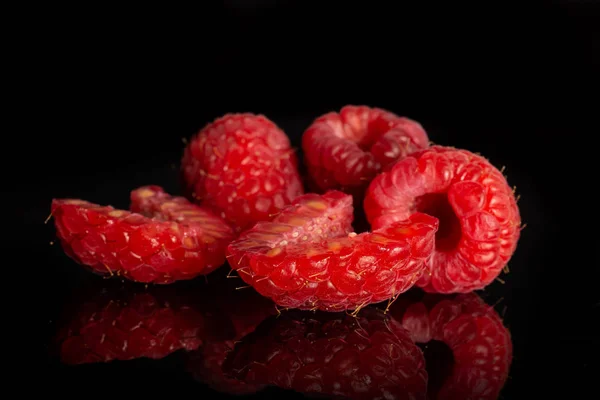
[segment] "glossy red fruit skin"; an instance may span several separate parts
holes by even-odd
[[[60,327],[56,339],[60,358],[63,363],[71,365],[104,362],[118,360],[122,361],[143,358],[159,359],[179,350],[190,351],[196,350],[203,342],[204,330],[204,318],[201,313],[184,302],[176,302],[172,296],[163,299],[152,292],[127,292],[114,297],[114,293],[93,296],[78,306],[76,311],[64,325]]]
[[[315,310],[338,311],[362,307],[368,304],[388,300],[409,289],[422,275],[425,263],[432,251],[438,220],[425,214],[414,214],[408,219],[370,233],[351,233],[352,210],[352,197],[338,191],[329,191],[323,195],[307,194],[297,198],[270,222],[262,222],[245,232],[229,245],[227,250],[229,263],[242,279],[262,294],[283,307]]]
[[[297,166],[297,158],[286,134],[265,116],[247,113],[225,115],[208,124],[195,135],[186,148],[182,160],[183,179],[190,194],[198,202],[212,209],[240,231],[248,228],[258,221],[264,221],[288,204],[297,196],[303,194],[303,187]]]
[[[450,204],[453,214],[459,221],[453,234],[457,235],[456,245],[449,249],[441,249],[438,242],[431,258],[427,263],[428,273],[424,274],[417,285],[429,292],[450,293],[465,293],[485,287],[497,277],[508,262],[516,249],[521,227],[521,218],[513,191],[500,171],[483,157],[465,150],[449,147],[433,146],[428,149],[416,152],[395,164],[390,170],[379,175],[370,184],[364,202],[365,213],[374,230],[407,218],[416,211],[429,212],[420,210],[418,201],[425,195],[435,195]],[[446,226],[442,220],[438,232],[442,232]]]
[[[134,199],[133,207],[145,212],[154,207],[164,209],[161,217],[156,209],[148,214],[158,218],[150,218],[138,213],[115,209],[110,206],[102,206],[78,199],[53,199],[52,212],[58,237],[65,253],[77,262],[97,274],[105,276],[121,276],[133,281],[165,284],[180,280],[185,280],[210,273],[225,263],[225,247],[234,236],[231,228],[210,212],[183,199],[166,195],[159,187],[145,187],[133,192],[134,197],[150,191],[158,196],[154,199],[145,197],[146,204]],[[173,216],[174,220],[164,220]]]
[[[251,334],[241,339],[224,363],[224,370],[242,381],[252,384],[272,385],[313,396],[324,395],[355,399],[426,399],[427,376],[423,355],[399,323],[375,309],[366,308],[353,317],[344,313],[313,313],[292,311],[267,319]]]
[[[311,184],[317,190],[321,192],[334,189],[355,195],[357,200],[361,200],[365,190],[369,183],[379,172],[390,164],[417,150],[427,148],[429,141],[426,132],[419,123],[404,117],[400,117],[386,110],[364,106],[347,105],[338,112],[331,112],[318,117],[303,133],[302,146]]]
[[[439,296],[428,294],[420,301],[404,303],[396,302],[390,307],[390,312],[408,331],[416,343],[427,343],[433,340],[438,340],[449,346],[454,356],[454,365],[450,368],[451,374],[442,385],[437,393],[430,392],[429,397],[436,400],[469,399],[493,400],[497,399],[508,377],[513,351],[510,333],[495,310],[474,293],[451,296]]]

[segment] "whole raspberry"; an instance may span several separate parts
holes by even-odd
[[[484,303],[477,295],[471,293],[452,296],[444,296],[427,294],[421,300],[403,303],[397,302],[391,306],[390,313],[407,329],[414,341],[425,344],[425,354],[429,378],[428,387],[429,398],[441,400],[448,399],[497,399],[507,379],[512,357],[512,345],[510,334],[493,308]],[[448,355],[444,357],[446,350]]]
[[[190,351],[195,350],[201,345],[205,327],[205,319],[201,313],[189,304],[183,295],[170,291],[164,291],[168,287],[162,286],[146,291],[129,288],[109,288],[87,293],[87,298],[78,305],[75,310],[60,327],[55,339],[61,361],[66,364],[78,364],[147,358],[158,359],[180,350]]]
[[[514,194],[501,172],[483,157],[464,150],[448,147],[434,146],[428,149],[416,152],[394,165],[390,170],[379,175],[370,184],[364,202],[366,215],[373,228],[377,229],[407,219],[416,212],[426,213],[439,219],[439,228],[436,234],[435,249],[426,266],[428,271],[417,284],[427,291],[444,293],[467,292],[485,287],[497,277],[514,253],[520,233],[521,218]]]
[[[349,105],[342,108],[339,113],[331,112],[317,118],[303,134],[302,143],[306,164],[312,183],[318,191],[336,189],[355,195],[356,200],[362,201],[365,189],[378,172],[390,164],[414,151],[428,147],[428,136],[420,124],[407,118],[401,117],[383,109]]]
[[[131,280],[141,282],[168,283],[178,280],[185,280],[210,273],[225,263],[225,248],[233,238],[233,231],[223,220],[206,209],[191,203],[182,197],[174,197],[164,193],[160,187],[150,186],[141,188],[132,192],[132,208],[147,215],[116,209],[110,206],[102,206],[78,199],[53,199],[52,204],[52,213],[60,242],[68,256],[98,274],[108,276],[122,276]]]
[[[267,220],[297,196],[303,193],[302,183],[297,169],[297,159],[285,133],[264,116],[247,113],[240,114],[228,114],[205,126],[191,141],[185,150],[182,162],[183,177],[188,190],[196,200],[216,211],[240,231],[248,228],[257,221]]]
[[[226,359],[223,368],[228,373],[242,381],[252,384],[267,384],[314,396],[336,396],[353,399],[425,399],[427,380],[423,355],[399,323],[375,309],[366,308],[354,317],[341,313],[284,312],[281,316],[268,318],[251,334],[241,339]]]
[[[253,228],[245,232],[228,246],[228,261],[244,281],[251,285],[260,293],[284,307],[332,311],[338,311],[355,308],[389,299],[407,290],[419,279],[424,270],[424,263],[430,257],[438,221],[431,216],[417,213],[404,220],[370,233],[357,234],[351,231],[352,211],[352,197],[338,191],[330,191],[323,195],[309,194],[298,197],[270,222],[260,222]]]

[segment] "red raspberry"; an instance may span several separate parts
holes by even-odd
[[[77,262],[90,268],[93,272],[103,275],[121,275],[131,280],[141,282],[170,283],[176,280],[190,279],[202,274],[208,274],[225,263],[225,247],[233,238],[233,232],[225,222],[202,207],[193,204],[181,197],[172,197],[165,193],[159,187],[151,186],[132,191],[132,209],[147,213],[149,217],[123,210],[117,210],[110,206],[101,206],[79,199],[53,199],[52,212],[60,241],[65,252]]]
[[[108,289],[100,292],[96,293],[83,302],[60,329],[56,337],[60,359],[67,364],[77,364],[146,358],[159,359],[181,349],[188,351],[195,350],[201,345],[204,331],[204,318],[201,313],[190,306],[184,298],[171,292],[165,295],[164,291],[129,291]]]
[[[424,270],[424,262],[431,255],[437,224],[436,218],[423,214],[414,214],[408,219],[371,233],[351,233],[352,210],[352,197],[338,191],[330,191],[323,195],[309,194],[298,197],[271,222],[260,222],[253,228],[245,232],[228,246],[228,261],[246,283],[251,285],[260,293],[284,307],[338,311],[354,308],[389,299],[407,290],[417,281]]]
[[[303,134],[302,145],[308,170],[313,184],[320,191],[335,189],[356,195],[356,200],[360,200],[369,183],[381,169],[416,150],[426,148],[428,144],[427,134],[419,123],[378,108],[371,108],[364,106],[349,106],[342,107],[339,113],[331,112],[317,118]]]
[[[217,211],[224,218],[241,230],[249,228],[254,222],[267,220],[297,196],[303,193],[302,183],[297,169],[297,159],[284,132],[263,115],[244,114],[228,114],[207,125],[197,134],[186,148],[182,161],[183,177],[188,189],[197,201]]]
[[[287,312],[278,317],[272,317],[266,320],[251,334],[243,338],[228,356],[223,367],[226,372],[247,383],[272,385],[310,395],[324,395],[355,399],[425,399],[427,379],[423,355],[399,323],[375,309],[364,309],[355,317],[342,313],[325,313]]]
[[[485,287],[496,278],[514,253],[520,233],[521,219],[514,194],[501,172],[484,158],[467,151],[448,147],[434,146],[426,150],[419,151],[398,162],[387,172],[381,174],[373,180],[368,189],[364,203],[366,215],[373,228],[378,229],[389,224],[409,218],[415,212],[427,213],[439,218],[439,229],[436,234],[435,249],[427,265],[429,273],[424,274],[417,284],[427,291],[444,293],[467,292]]]
[[[410,332],[412,339],[419,343],[427,343],[425,350],[429,380],[428,390],[430,399],[497,399],[506,381],[512,359],[512,344],[509,331],[504,327],[502,321],[493,308],[484,303],[477,295],[471,293],[453,296],[425,295],[422,300],[405,304],[397,302],[391,307],[390,312]],[[436,347],[435,341],[440,342],[453,354],[443,362],[443,348],[436,354],[430,353],[431,349]]]

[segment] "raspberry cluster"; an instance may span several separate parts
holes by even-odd
[[[131,190],[129,211],[74,198],[53,199],[51,206],[58,238],[66,254],[92,272],[107,277],[116,276],[136,282],[166,284],[211,274],[226,264],[255,291],[282,308],[336,313],[352,309],[357,317],[361,309],[374,303],[391,302],[413,287],[437,294],[468,294],[493,282],[514,255],[520,235],[521,219],[515,195],[501,171],[482,156],[465,149],[430,144],[428,134],[418,122],[383,109],[364,106],[345,106],[338,112],[325,113],[306,128],[302,138],[303,159],[308,176],[300,176],[298,158],[283,130],[263,115],[244,113],[223,115],[201,129],[187,144],[180,163],[185,192],[180,195],[166,193],[159,185],[148,185]],[[273,337],[278,349],[292,347],[275,357],[240,349],[234,360],[226,360],[222,352],[235,352],[232,340],[211,342],[203,351],[203,376],[219,374],[230,367],[229,375],[220,380],[223,386],[252,381],[254,389],[265,384],[359,398],[419,398],[427,375],[420,368],[422,362],[405,333],[380,333],[382,323],[363,320],[367,327],[355,328],[351,322],[335,317],[338,325],[345,328],[340,349],[320,348],[319,335],[332,335],[326,322],[299,314],[285,323],[296,333],[285,339]],[[131,354],[119,344],[113,350],[95,346],[92,352],[72,352],[78,357],[98,359],[131,359]],[[403,360],[399,367],[393,357],[378,369],[374,369],[387,345],[402,350]],[[371,229],[355,232],[353,226],[355,211],[362,211]],[[199,344],[176,337],[169,338],[169,348],[197,348]],[[354,328],[368,342],[348,344]],[[167,350],[144,344],[150,358]],[[104,337],[123,337],[119,327],[111,326]],[[87,339],[84,335],[67,340],[67,348]],[[152,325],[153,315],[138,318],[140,323]],[[441,390],[459,393],[465,388],[459,385]],[[113,303],[103,314],[120,312]],[[410,331],[414,338],[427,336],[422,332]],[[502,353],[501,361],[510,360],[510,353]],[[330,350],[337,356],[322,360]]]
[[[170,195],[154,184],[132,190],[130,210],[119,210],[78,199],[54,199],[51,206],[60,242],[68,255],[97,274],[122,276],[138,282],[169,283],[208,274],[228,262],[257,291],[284,307],[340,311],[390,299],[416,285],[429,292],[465,293],[487,286],[499,275],[516,249],[522,223],[514,194],[502,173],[485,158],[464,149],[429,145],[428,136],[420,123],[382,109],[363,106],[348,106],[316,118],[303,134],[302,146],[313,193],[304,194],[297,158],[285,133],[265,116],[247,113],[223,115],[201,129],[186,146],[180,166],[188,197]],[[353,210],[362,201],[372,232],[353,232]]]

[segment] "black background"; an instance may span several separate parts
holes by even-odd
[[[599,111],[596,88],[599,65],[598,9],[591,1],[535,2],[513,7],[426,6],[421,9],[398,9],[381,2],[321,2],[227,1],[186,12],[183,20],[159,9],[113,10],[35,10],[34,38],[18,52],[29,60],[22,63],[23,86],[19,96],[28,106],[24,132],[10,136],[25,159],[15,164],[6,150],[6,185],[13,189],[23,224],[10,248],[25,256],[27,271],[15,274],[31,283],[27,319],[35,324],[34,342],[28,342],[36,357],[36,374],[46,379],[51,394],[81,393],[79,386],[110,392],[122,384],[134,393],[203,391],[200,385],[170,370],[156,370],[144,364],[115,372],[108,368],[79,371],[63,368],[47,358],[45,334],[75,287],[93,278],[66,259],[58,247],[48,245],[55,235],[51,224],[44,225],[52,197],[74,197],[127,208],[129,191],[139,185],[158,184],[173,192],[179,191],[178,168],[183,148],[182,138],[188,138],[209,121],[225,113],[247,111],[265,114],[279,125],[298,147],[303,129],[317,116],[350,103],[382,107],[420,121],[435,143],[465,148],[483,154],[498,167],[505,166],[510,185],[517,185],[523,221],[528,223],[503,285],[495,283],[484,294],[493,303],[502,296],[515,346],[515,360],[504,398],[560,391],[581,393],[596,367],[597,338],[591,327],[598,314],[598,293],[592,291],[595,265],[587,241],[594,239],[592,213],[585,208],[596,203],[584,176],[593,170],[584,150],[597,132],[589,118]]]

